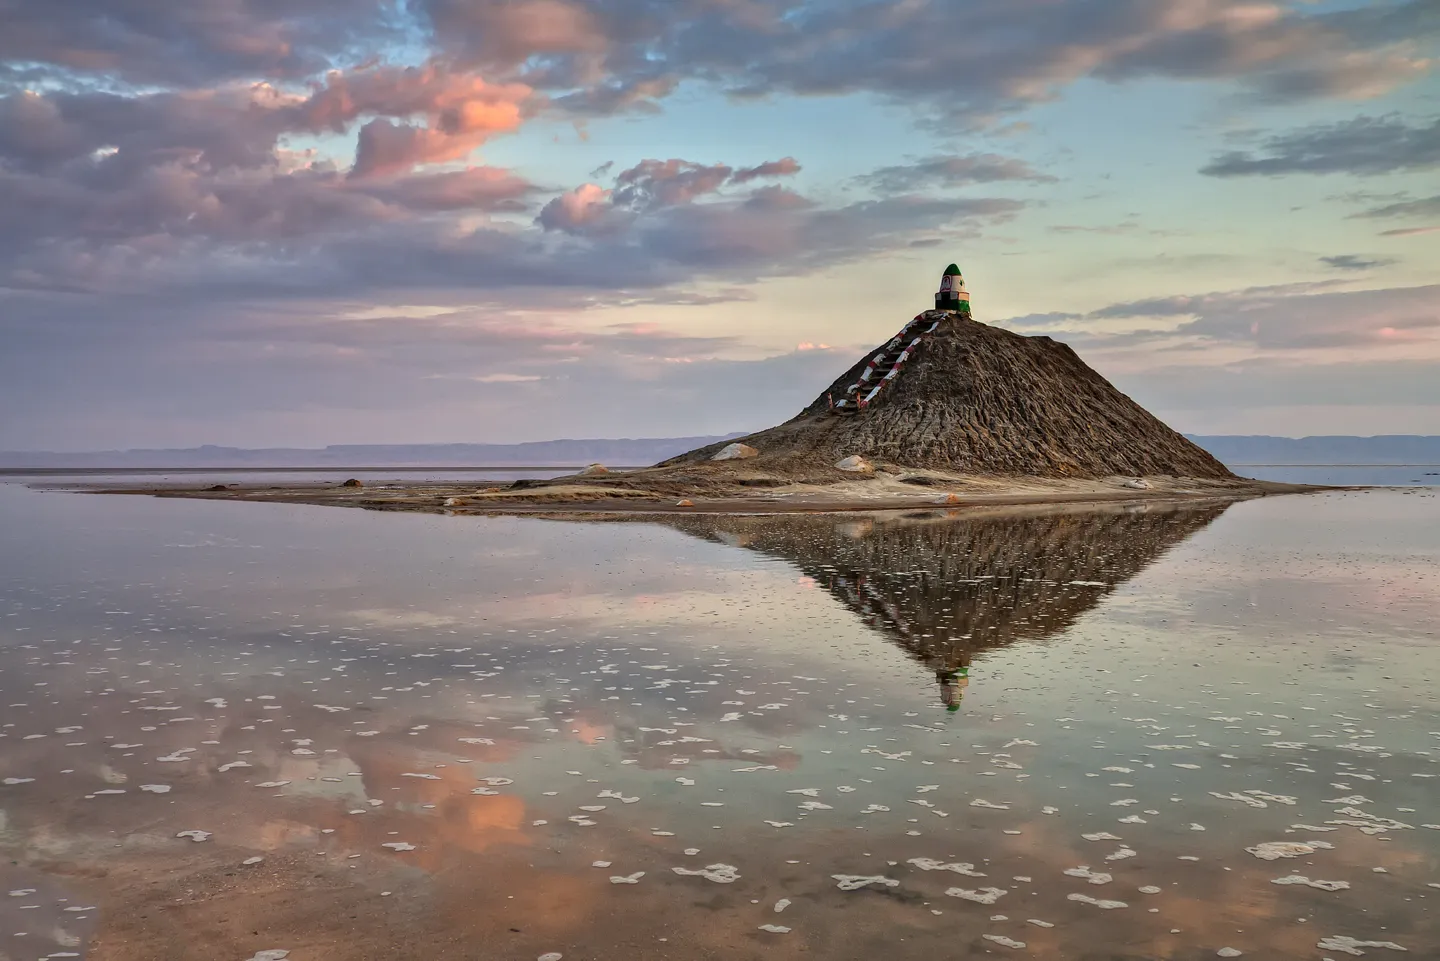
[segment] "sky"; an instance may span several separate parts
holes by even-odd
[[[884,0],[0,0],[0,449],[76,450],[216,444],[255,447],[694,435],[758,429],[792,416],[860,356],[930,304],[945,264],[962,266],[978,321],[1067,341],[1098,371],[1180,431],[1204,434],[1440,433],[1440,0]]]

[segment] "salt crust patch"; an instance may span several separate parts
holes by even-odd
[[[1017,949],[1022,949],[1026,947],[1026,942],[1017,941],[1001,935],[987,934],[983,934],[983,938],[1006,947]]]
[[[977,890],[969,890],[956,887],[947,889],[945,895],[963,899],[986,905],[992,905],[1007,893],[1006,889],[988,887]]]
[[[1356,956],[1360,956],[1366,953],[1362,948],[1380,948],[1404,952],[1409,950],[1394,942],[1359,940],[1346,936],[1332,936],[1323,939],[1317,943],[1317,947],[1324,950],[1332,950]]]
[[[1072,893],[1067,896],[1068,900],[1091,904],[1101,909],[1110,910],[1129,907],[1125,902],[1111,900],[1095,899],[1083,894]]]
[[[1111,874],[1100,872],[1094,872],[1087,866],[1083,866],[1067,869],[1062,873],[1068,876],[1086,879],[1089,883],[1098,885],[1109,883],[1112,879]]]
[[[830,876],[838,882],[837,886],[840,890],[849,891],[854,891],[872,884],[888,887],[897,887],[900,881],[883,876],[859,876],[838,874]]]
[[[975,871],[975,864],[959,862],[955,863],[944,863],[930,858],[912,858],[906,862],[921,870],[928,871],[947,871],[971,877],[986,877],[984,873]]]
[[[1349,882],[1339,881],[1313,880],[1301,875],[1291,875],[1284,877],[1273,879],[1271,883],[1278,885],[1302,885],[1326,891],[1333,891],[1348,890],[1351,886]]]
[[[684,876],[699,876],[716,883],[729,884],[741,878],[736,866],[718,863],[699,869],[689,869],[682,867],[672,867],[673,873]]]
[[[1304,857],[1312,854],[1321,849],[1333,849],[1333,845],[1323,841],[1314,840],[1307,842],[1265,842],[1253,847],[1247,847],[1245,850],[1257,858],[1269,861],[1284,858]]]

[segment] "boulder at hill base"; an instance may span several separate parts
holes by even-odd
[[[1221,462],[1149,413],[1082,361],[1070,347],[1045,336],[1025,336],[977,322],[964,311],[940,310],[921,313],[894,339],[863,358],[795,417],[781,425],[726,443],[747,445],[759,452],[750,465],[809,474],[855,455],[882,467],[940,470],[954,473],[1069,478],[1097,478],[1124,475],[1228,479],[1235,477]],[[723,445],[710,445],[662,462],[661,467],[698,463],[713,458]]]

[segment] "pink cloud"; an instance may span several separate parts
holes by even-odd
[[[752,168],[746,168],[735,171],[731,179],[731,183],[740,184],[754,179],[795,175],[801,170],[801,166],[795,158],[788,156],[777,160],[764,162]]]
[[[430,63],[420,67],[374,67],[328,75],[325,85],[296,110],[310,129],[343,132],[358,118],[373,116],[360,130],[353,176],[365,177],[407,170],[420,165],[461,159],[494,135],[517,130],[537,101],[532,88],[522,83],[492,83],[475,74],[453,71]]]
[[[608,214],[611,210],[610,202],[611,192],[596,184],[586,183],[553,199],[541,209],[537,221],[545,230],[557,230],[569,233],[580,233],[603,226]]]

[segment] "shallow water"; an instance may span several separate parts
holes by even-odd
[[[1231,465],[1234,472],[1242,476],[1272,481],[1333,486],[1440,486],[1440,465]]]
[[[890,958],[1205,959],[1227,948],[1257,959],[1398,957],[1387,941],[1419,958],[1440,957],[1440,700],[1440,500],[1432,490],[1341,493],[1222,505],[889,516],[696,517],[600,522],[384,514],[297,506],[82,495],[0,486],[0,956],[244,960],[266,950],[290,951],[289,961],[350,958]]]

